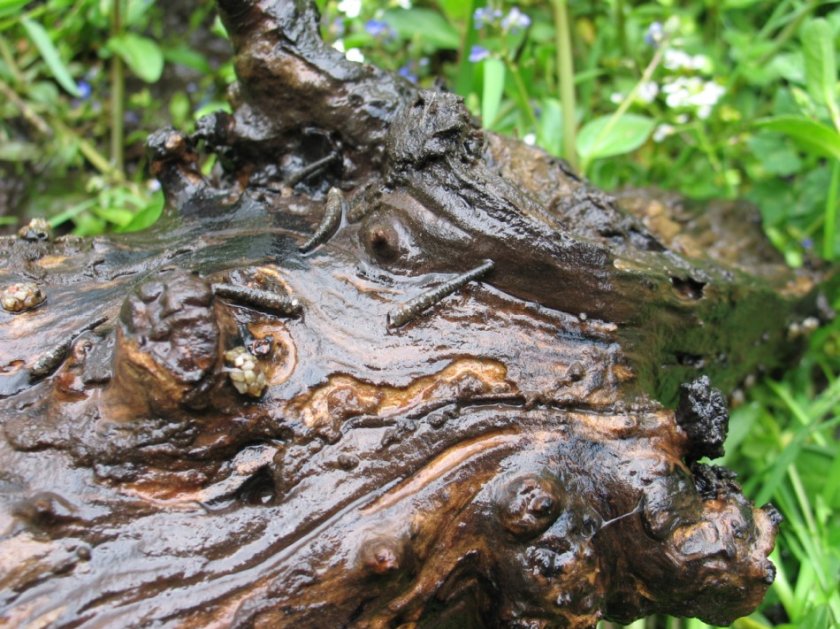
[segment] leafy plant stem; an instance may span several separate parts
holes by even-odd
[[[781,559],[778,545],[771,554],[770,558],[776,567],[776,577],[772,587],[789,617],[795,618],[796,603],[795,602],[795,594],[788,578],[784,564]]]
[[[103,175],[110,178],[116,183],[125,183],[124,171],[116,169],[105,156],[100,153],[92,144],[73,130],[68,127],[59,119],[53,118],[51,122],[54,128],[62,134],[74,138],[78,143],[79,149],[88,161]]]
[[[805,428],[812,427],[812,422],[807,411],[800,406],[792,396],[786,387],[782,386],[775,382],[769,380],[768,386],[782,401],[791,412],[792,416]],[[815,436],[816,443],[822,446],[826,446],[827,444],[824,438],[817,432]]]
[[[777,28],[778,24],[782,21],[782,14],[787,10],[789,5],[792,4],[793,0],[783,0],[776,4],[770,16],[757,34],[757,40],[764,40],[769,38],[773,30]]]
[[[20,112],[25,119],[42,134],[48,137],[52,134],[47,122],[38,114],[9,86],[0,80],[0,92],[8,102],[12,103]]]
[[[792,523],[797,534],[800,538],[804,549],[811,561],[811,567],[823,592],[828,594],[832,591],[831,578],[825,573],[824,562],[820,547],[815,541],[819,536],[819,532],[806,491],[795,465],[791,465],[788,469],[788,475],[797,500],[801,508],[807,530],[802,530],[801,523],[794,520]],[[836,620],[840,620],[840,603],[835,597],[831,597],[828,602],[828,606]]]
[[[576,110],[574,76],[574,70],[572,54],[571,35],[567,4],[567,0],[553,0],[553,6],[557,45],[556,49],[558,81],[563,114],[563,152],[565,158],[574,169],[579,167],[576,151]]]
[[[762,40],[769,38],[771,32],[786,20],[787,24],[782,30],[762,57],[756,62],[756,66],[763,66],[769,63],[782,49],[791,37],[795,35],[803,20],[818,7],[820,0],[809,0],[808,4],[793,12],[790,16],[780,17],[781,11],[786,4],[780,2],[755,39]],[[729,91],[734,94],[741,88],[745,79],[745,73],[753,66],[749,64],[738,64],[735,68],[729,81]]]
[[[538,122],[535,114],[529,100],[528,92],[517,66],[511,61],[506,59],[505,64],[507,68],[514,80],[519,97],[522,102],[522,107],[526,114],[530,123],[535,131],[538,127]]]
[[[124,173],[124,118],[125,96],[125,75],[123,62],[119,55],[114,54],[111,59],[111,111],[112,117],[111,140],[111,159],[115,169],[121,173]],[[122,0],[113,0],[112,4],[111,27],[112,36],[117,37],[122,33],[123,26],[122,21]]]
[[[819,6],[819,0],[810,0],[807,4],[798,10],[793,16],[791,20],[779,34],[774,41],[772,46],[762,57],[758,63],[759,67],[765,65],[777,55],[790,38],[794,36],[802,23],[807,17],[811,13]]]
[[[836,223],[838,207],[840,203],[840,160],[834,160],[832,165],[831,178],[826,202],[823,247],[823,257],[828,260],[834,260],[834,251],[836,239]]]
[[[788,475],[794,490],[805,520],[809,535],[813,536],[817,536],[818,532],[810,504],[797,469],[795,465],[791,465],[788,469]]]
[[[736,193],[731,183],[727,181],[724,175],[724,168],[710,139],[705,126],[702,121],[698,121],[695,127],[700,147],[707,157],[713,169],[722,180],[726,186],[728,197],[733,197]]]
[[[667,40],[657,48],[656,52],[644,71],[639,81],[635,84],[633,88],[622,101],[617,109],[612,115],[607,123],[600,132],[595,141],[597,143],[604,137],[608,136],[620,119],[627,111],[634,100],[642,84],[648,82],[661,61],[664,50],[667,44]],[[588,164],[583,165],[584,172],[587,170]]]
[[[81,213],[95,206],[98,200],[94,198],[80,202],[74,205],[55,216],[49,219],[49,224],[54,228],[59,226],[72,219]]]
[[[0,22],[0,32],[16,26],[20,24],[23,19],[35,19],[48,12],[53,9],[53,5],[51,3],[47,3],[31,10],[21,15]]]
[[[23,83],[23,77],[12,55],[7,42],[1,35],[0,37],[0,56],[12,75],[12,77],[17,85]]]

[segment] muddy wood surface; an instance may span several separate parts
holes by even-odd
[[[533,148],[482,132],[453,94],[426,91],[371,66],[352,63],[319,40],[317,13],[309,3],[289,0],[218,0],[237,55],[236,114],[207,117],[193,136],[165,129],[148,140],[153,169],[165,188],[169,208],[158,226],[140,234],[89,239],[56,238],[36,223],[0,246],[0,624],[39,627],[592,627],[601,617],[624,622],[658,611],[723,624],[756,608],[775,573],[768,558],[780,520],[773,507],[753,508],[727,470],[697,461],[721,455],[728,421],[724,395],[751,374],[784,366],[822,315],[818,271],[790,271],[764,240],[753,209],[726,203],[696,208],[663,194],[630,192],[613,197],[594,189],[560,162]],[[210,179],[199,172],[200,155],[216,153],[220,166]]]

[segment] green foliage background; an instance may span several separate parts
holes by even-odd
[[[440,80],[461,96],[487,129],[517,136],[575,164],[597,185],[605,188],[657,186],[696,198],[746,198],[759,205],[767,235],[794,268],[829,261],[838,256],[837,214],[840,197],[840,115],[837,64],[840,18],[838,3],[815,0],[704,0],[689,3],[672,0],[520,0],[320,0],[324,38],[353,59],[374,62],[429,87]],[[132,0],[0,0],[0,226],[12,227],[32,216],[46,216],[57,230],[85,234],[142,229],[155,221],[162,207],[162,196],[145,172],[143,142],[150,131],[169,123],[188,131],[204,113],[227,107],[224,90],[234,80],[229,47],[211,2]],[[840,423],[840,326],[833,324],[814,333],[803,361],[783,376],[761,375],[734,412],[724,463],[740,472],[746,493],[759,503],[773,501],[786,517],[774,556],[779,574],[759,612],[736,622],[735,627],[840,627],[840,447],[837,440]],[[700,621],[651,617],[633,626],[704,628]]]

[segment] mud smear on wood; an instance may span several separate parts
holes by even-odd
[[[208,116],[192,137],[167,128],[148,140],[152,168],[164,187],[168,209],[159,224],[143,234],[89,239],[3,239],[0,285],[33,284],[44,298],[23,311],[0,312],[0,619],[9,625],[94,626],[452,626],[591,627],[602,617],[625,623],[649,613],[685,614],[723,625],[755,608],[772,579],[771,549],[780,519],[772,507],[753,508],[728,471],[697,461],[720,454],[728,420],[723,395],[752,373],[781,367],[799,351],[804,322],[820,316],[820,272],[788,270],[736,204],[714,204],[701,214],[662,194],[631,191],[615,198],[594,189],[558,161],[535,149],[480,131],[457,96],[423,90],[378,69],[350,62],[319,39],[317,11],[307,2],[219,0],[220,9],[237,52],[238,102],[234,113]],[[218,170],[207,178],[198,165],[207,153],[218,155]]]

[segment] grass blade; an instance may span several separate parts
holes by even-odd
[[[803,26],[801,38],[805,60],[806,84],[809,91],[814,100],[830,107],[834,100],[837,77],[837,70],[834,47],[834,38],[832,29],[827,20],[821,18],[810,21]]]
[[[482,122],[485,128],[491,128],[497,117],[503,94],[505,74],[505,65],[501,60],[494,58],[488,58],[483,63],[483,85],[481,107]]]
[[[832,166],[831,180],[826,201],[823,246],[823,257],[830,261],[834,259],[836,239],[836,223],[838,208],[838,204],[840,204],[840,160],[835,160]]]
[[[55,79],[68,93],[77,98],[81,96],[80,92],[67,67],[62,60],[49,35],[42,25],[28,18],[23,18],[21,22],[30,38]]]
[[[790,137],[806,150],[814,154],[835,159],[840,159],[840,133],[826,125],[800,116],[786,115],[763,119],[756,122],[756,126],[772,131],[783,133]]]

